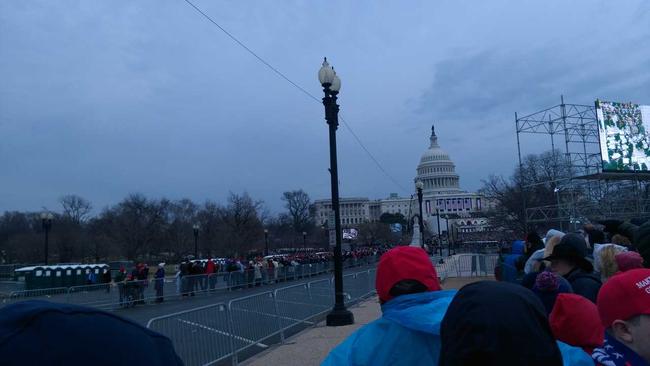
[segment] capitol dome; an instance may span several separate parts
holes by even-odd
[[[423,154],[417,169],[417,174],[415,181],[421,180],[424,185],[423,189],[425,193],[438,193],[459,192],[459,177],[455,170],[455,165],[446,152],[440,148],[434,126],[432,126],[432,131],[430,139],[430,146]]]

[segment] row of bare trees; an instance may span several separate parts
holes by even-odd
[[[193,226],[199,224],[198,245],[200,256],[243,256],[255,251],[261,253],[264,246],[264,229],[268,229],[272,247],[303,246],[303,232],[307,233],[310,245],[321,245],[325,240],[314,226],[312,219],[310,198],[303,190],[285,192],[282,196],[287,211],[273,216],[260,200],[256,200],[246,193],[239,194],[231,193],[224,204],[211,201],[196,203],[189,199],[174,200],[149,198],[141,194],[131,194],[118,203],[104,209],[92,216],[93,208],[89,201],[76,195],[65,196],[60,199],[61,211],[55,212],[49,241],[50,253],[50,262],[106,261],[116,259],[145,260],[176,260],[194,253],[194,239]],[[0,261],[4,263],[38,263],[43,261],[44,232],[39,212],[15,212],[6,212],[0,216]]]

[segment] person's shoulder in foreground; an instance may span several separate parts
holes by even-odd
[[[74,305],[32,300],[9,305],[0,310],[0,364],[5,365],[112,365],[183,365],[170,340],[166,337],[131,321],[110,313],[91,308]]]
[[[434,268],[430,259],[422,249],[413,247],[397,247],[382,255],[377,271],[376,285],[379,298],[382,305],[382,317],[357,330],[331,352],[322,364],[326,366],[337,365],[437,365],[440,349],[440,324],[448,306],[456,292],[452,290],[442,291]]]
[[[611,277],[602,287],[598,295],[597,302],[598,311],[605,330],[605,342],[603,347],[595,349],[592,355],[597,364],[607,366],[629,366],[650,365],[650,269],[632,269],[625,272],[620,272]]]
[[[508,283],[489,281],[481,281],[464,286],[453,299],[441,324],[441,350],[440,365],[466,366],[475,365],[537,365],[541,366],[568,365],[594,365],[588,354],[581,349],[556,341],[549,324],[543,304],[531,291],[521,286]]]

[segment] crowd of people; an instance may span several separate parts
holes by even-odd
[[[262,257],[258,256],[222,259],[216,260],[212,258],[205,260],[186,260],[181,263],[176,274],[177,291],[184,296],[194,296],[195,291],[215,290],[219,276],[223,276],[223,281],[227,283],[227,288],[233,290],[256,287],[266,284],[272,284],[289,280],[299,279],[312,274],[316,270],[324,271],[328,269],[333,258],[331,252],[305,253],[279,254]],[[343,252],[341,257],[345,263],[352,263],[365,258],[374,257],[378,258],[386,249],[375,247],[365,247]]]
[[[118,288],[119,294],[119,304],[126,307],[145,303],[145,291],[149,285],[149,277],[150,270],[148,264],[144,263],[137,263],[131,271],[127,273],[126,268],[121,266],[119,270],[113,279],[113,281]],[[153,277],[153,282],[156,293],[155,303],[159,303],[163,302],[163,293],[165,274],[164,263],[159,263],[156,271]]]
[[[233,258],[208,258],[204,260],[185,259],[176,268],[174,279],[177,294],[184,298],[194,296],[198,292],[213,291],[220,289],[236,290],[298,279],[327,271],[330,267],[333,256],[331,252],[318,252],[314,253],[301,252],[290,254],[279,254],[262,257],[256,256]],[[120,306],[127,307],[145,303],[145,291],[152,285],[155,291],[155,303],[163,303],[165,294],[166,263],[159,263],[156,271],[152,276],[148,263],[137,263],[129,270],[122,265],[113,278],[108,270],[99,279],[89,277],[88,284],[105,283],[107,293],[113,286],[118,288]],[[348,265],[360,264],[362,259],[377,258],[386,251],[387,247],[362,247],[342,252],[343,262]]]
[[[650,221],[640,226],[610,220],[605,226],[588,225],[578,232],[567,233],[551,229],[542,236],[530,231],[525,240],[512,244],[510,253],[505,253],[495,272],[498,281],[480,281],[463,286],[460,290],[442,290],[434,266],[423,250],[411,247],[397,247],[382,256],[377,271],[376,286],[383,317],[360,328],[332,351],[322,364],[326,366],[337,365],[582,365],[627,366],[650,365]]]

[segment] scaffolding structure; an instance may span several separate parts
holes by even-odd
[[[518,155],[520,172],[523,172],[524,163],[522,159],[523,137],[528,134],[549,136],[541,145],[552,151],[554,163],[561,160],[563,167],[554,169],[552,178],[542,181],[521,183],[522,201],[527,226],[545,224],[575,230],[582,224],[610,218],[626,219],[650,217],[649,174],[641,172],[603,172],[602,167],[602,157],[600,147],[599,127],[595,106],[575,104],[565,104],[563,96],[560,104],[522,117],[515,113]],[[530,196],[538,185],[554,188],[555,204],[534,207],[530,205]],[[539,137],[535,144],[539,151]]]

